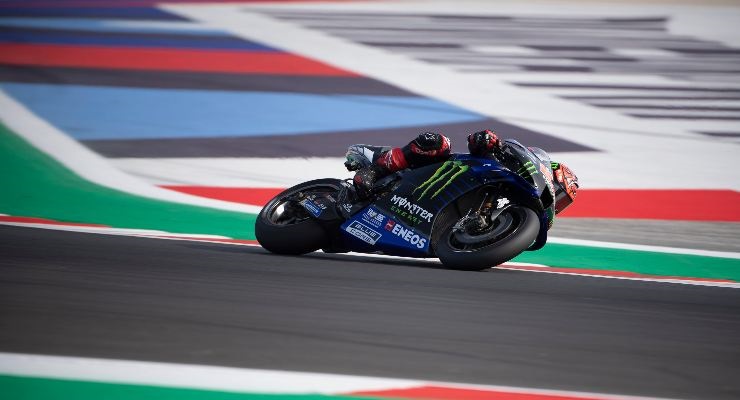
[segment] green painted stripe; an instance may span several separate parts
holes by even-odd
[[[94,223],[123,228],[156,229],[176,233],[216,234],[242,239],[254,239],[254,227],[255,215],[213,209],[144,198],[94,184],[78,176],[50,157],[39,151],[0,123],[0,186],[2,190],[0,197],[0,213],[20,216],[39,217],[68,222]]]
[[[329,400],[357,400],[359,397],[335,396],[308,394],[304,395],[284,394],[263,394],[230,392],[151,386],[94,382],[0,375],[0,392],[5,399],[22,400],[54,400],[58,399],[91,400],[160,400],[164,399],[171,400]],[[368,397],[361,397],[365,400],[373,400]]]
[[[727,279],[740,282],[740,260],[714,257],[617,249],[548,243],[543,249],[532,252],[524,252],[512,261],[542,264],[554,267],[605,270],[613,270],[633,272],[650,275],[673,276],[700,278]]]

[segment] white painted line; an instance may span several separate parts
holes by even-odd
[[[173,233],[164,231],[143,229],[116,228],[108,227],[81,226],[71,225],[61,225],[41,223],[14,222],[0,221],[0,225],[5,225],[14,226],[35,228],[86,233],[93,233],[113,235],[142,236],[150,237],[171,236],[177,236],[185,239],[190,238],[215,239],[230,239],[229,237],[217,235],[199,234],[189,234]]]
[[[121,158],[108,160],[113,166],[135,177],[156,185],[219,187],[250,188],[286,188],[312,179],[327,178],[349,179],[353,176],[343,167],[344,157],[319,157],[303,158],[299,157],[269,158],[254,157],[230,158],[192,157],[194,158]],[[671,182],[655,181],[641,183],[632,181],[617,182],[609,181],[609,176],[615,172],[611,169],[601,168],[591,173],[601,174],[606,185],[598,185],[594,182],[589,182],[588,189],[681,189]],[[570,160],[594,157],[586,154],[569,153],[565,155],[556,155],[570,164]],[[737,131],[737,125],[719,124],[711,130],[722,131]],[[692,183],[694,189],[718,189],[713,183]],[[452,144],[456,151],[465,151],[464,143]],[[410,132],[409,139],[414,135]]]
[[[0,118],[9,128],[38,149],[47,154],[81,177],[99,185],[140,196],[159,200],[246,213],[259,213],[261,207],[246,205],[199,197],[159,188],[132,177],[113,167],[103,158],[81,145],[58,129],[36,115],[0,89]]]
[[[548,237],[548,243],[593,247],[652,252],[691,255],[735,259],[740,259],[740,253],[692,249],[658,246],[643,245],[596,241],[576,239],[571,239],[552,237]]]
[[[118,383],[164,386],[200,389],[246,392],[296,394],[305,393],[323,393],[327,394],[356,391],[411,387],[419,385],[421,381],[401,380],[299,372],[278,371],[199,365],[176,364],[155,362],[84,358],[5,353],[0,353],[0,374]]]
[[[356,392],[401,389],[427,386],[527,394],[610,400],[659,400],[655,398],[603,394],[572,391],[533,389],[520,387],[467,384],[429,381],[320,373],[285,371],[155,362],[9,353],[0,353],[0,374],[126,384],[133,384],[239,392],[283,394],[339,394]]]
[[[544,269],[540,270],[524,269],[518,268],[515,266],[508,267],[506,264],[496,267],[496,269],[512,270],[514,271],[542,273],[564,275],[575,275],[581,277],[587,277],[613,279],[635,281],[640,281],[656,283],[682,284],[696,286],[720,287],[740,289],[740,283],[730,282],[720,282],[696,280],[691,280],[690,278],[682,279],[672,279],[629,277],[603,275],[583,273],[576,270],[572,272],[566,271],[556,271]]]
[[[344,168],[345,157],[324,157],[266,158],[261,157],[239,158],[213,158],[203,157],[181,158],[119,158],[109,160],[113,165],[127,173],[157,185],[253,188],[286,188],[310,180],[324,178],[348,179],[353,176]]]

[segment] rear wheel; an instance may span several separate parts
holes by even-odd
[[[536,238],[540,227],[539,219],[534,211],[529,208],[521,206],[511,206],[505,210],[484,230],[472,232],[454,229],[455,225],[451,223],[444,232],[437,243],[436,250],[437,255],[445,266],[452,269],[465,270],[481,270],[498,265],[515,257],[531,245]]]
[[[299,202],[301,197],[317,193],[336,193],[341,187],[341,180],[331,179],[320,179],[299,184],[280,193],[263,208],[258,217],[255,224],[255,231],[256,237],[261,246],[273,253],[282,254],[298,255],[316,251],[329,243],[329,237],[326,231],[319,222],[312,218],[308,212]]]

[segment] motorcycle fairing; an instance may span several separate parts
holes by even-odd
[[[417,229],[411,228],[373,205],[372,204],[343,223],[340,228],[344,238],[349,241],[351,248],[367,252],[381,252],[387,254],[418,257],[428,254],[429,250],[429,236]]]
[[[455,154],[447,161],[404,172],[400,185],[389,193],[382,196],[369,206],[351,217],[340,226],[349,247],[368,252],[381,252],[389,254],[418,257],[431,256],[430,238],[434,222],[441,211],[451,203],[470,191],[479,188],[485,184],[506,183],[515,188],[518,203],[526,205],[540,212],[542,221],[540,234],[536,243],[546,239],[547,219],[540,201],[540,196],[547,187],[544,177],[533,177],[534,185],[508,169],[495,159],[480,158],[465,154]]]

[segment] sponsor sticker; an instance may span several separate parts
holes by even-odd
[[[431,177],[416,188],[412,194],[416,194],[417,191],[422,190],[421,194],[418,196],[418,200],[423,199],[427,194],[431,194],[430,199],[433,199],[445,190],[449,185],[470,168],[468,165],[463,165],[462,161],[446,161],[437,169]],[[430,193],[433,188],[436,188],[436,192]]]
[[[434,214],[428,211],[422,207],[412,202],[405,197],[394,195],[391,199],[392,206],[391,211],[415,224],[416,224],[422,221],[431,222]]]
[[[373,245],[379,240],[382,235],[378,232],[363,224],[357,221],[352,221],[345,229],[347,232],[365,242]]]
[[[325,207],[320,207],[324,205],[319,205],[315,204],[312,200],[306,199],[301,202],[301,203],[305,209],[309,211],[314,217],[319,217],[323,211]]]
[[[405,227],[399,224],[394,221],[389,219],[385,226],[385,229],[409,243],[415,246],[420,249],[424,249],[427,244],[427,239],[413,231],[412,229]]]
[[[380,228],[385,220],[386,216],[382,214],[375,209],[370,207],[363,213],[361,217],[363,221],[375,228]]]

